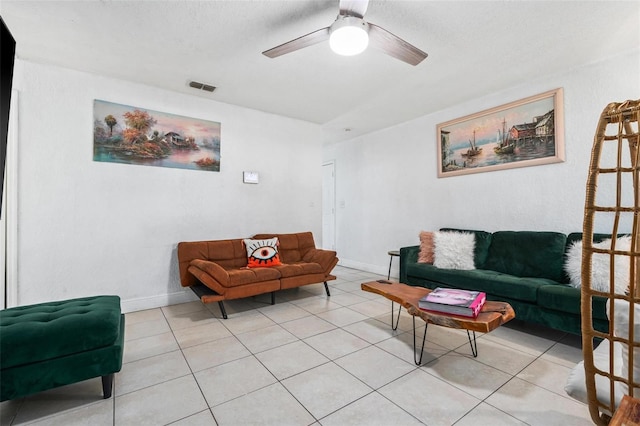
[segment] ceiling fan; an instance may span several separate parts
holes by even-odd
[[[363,17],[368,7],[369,0],[340,0],[339,7],[339,13],[333,24],[328,27],[312,32],[263,52],[266,57],[274,58],[307,47],[311,46],[329,39],[331,48],[336,53],[349,56],[358,54],[365,50],[370,41],[371,46],[393,57],[407,63],[415,66],[427,57],[426,53],[377,25],[364,21]]]

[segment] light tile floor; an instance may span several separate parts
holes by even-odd
[[[322,284],[278,292],[273,306],[268,295],[226,303],[229,320],[221,319],[217,304],[206,306],[198,301],[127,314],[124,364],[115,381],[114,398],[101,400],[101,382],[98,378],[0,404],[1,425],[248,425],[458,425],[591,425],[586,406],[569,398],[562,389],[570,369],[582,358],[579,337],[514,321],[486,335],[478,335],[479,356],[473,359],[465,332],[433,326],[429,326],[422,367],[413,363],[412,318],[403,311],[398,332],[390,329],[391,303],[380,296],[362,291],[359,284],[382,277],[353,269],[336,267],[337,280],[330,283],[331,297],[327,297]]]

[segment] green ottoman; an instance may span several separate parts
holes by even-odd
[[[122,365],[125,317],[121,313],[119,296],[108,296],[90,297],[11,308],[0,311],[0,401],[10,400],[52,388],[102,376],[103,398],[109,398],[112,393],[114,373],[120,371]]]

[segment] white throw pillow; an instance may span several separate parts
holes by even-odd
[[[584,361],[580,361],[569,373],[565,387],[565,392],[573,398],[586,404],[589,403],[586,386],[586,377]],[[593,359],[595,367],[602,371],[609,371],[610,347],[608,341],[603,341],[593,352]],[[595,375],[596,394],[598,401],[606,407],[610,404],[610,382],[608,378],[599,374]],[[621,361],[622,357],[621,352],[622,344],[616,341],[613,345],[614,373],[617,376],[621,376]],[[622,383],[616,381],[614,385],[615,401],[615,406],[619,405],[623,395],[626,393],[627,389]],[[613,414],[606,409],[601,407],[600,411],[612,416]]]
[[[475,234],[462,232],[450,232],[438,231],[434,233],[434,266],[440,268],[449,269],[470,270],[475,269],[474,260]]]
[[[616,299],[615,304],[614,329],[614,336],[629,340],[629,319],[630,309],[629,302],[624,300]],[[621,342],[621,370],[619,374],[622,378],[627,378],[629,367],[629,345],[625,342]],[[634,355],[634,359],[631,379],[636,383],[640,383],[640,348],[637,347],[633,349]],[[634,304],[634,318],[633,337],[634,341],[640,341],[640,305]],[[629,392],[627,384],[621,383],[626,394],[636,397],[640,397],[640,388],[634,387],[633,393]],[[611,320],[610,306],[611,298],[607,303],[607,316]]]
[[[609,292],[610,257],[608,254],[594,253],[592,256],[592,267],[591,288],[598,291]],[[575,241],[567,251],[567,255],[565,263],[565,269],[570,279],[570,285],[577,288],[581,287],[582,259],[582,241]],[[616,255],[614,266],[614,280],[615,284],[614,293],[624,294],[629,283],[629,256],[621,255]],[[616,242],[616,250],[626,251],[630,250],[631,240],[631,236],[624,236],[618,238]],[[611,249],[611,239],[607,239],[593,245],[594,248]]]

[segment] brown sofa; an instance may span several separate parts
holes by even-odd
[[[328,296],[330,296],[327,281],[336,279],[331,273],[338,261],[335,251],[317,249],[311,232],[289,234],[256,234],[251,239],[266,239],[278,237],[278,250],[282,265],[269,267],[247,268],[247,252],[242,239],[184,242],[178,243],[178,256],[181,285],[192,289],[204,303],[218,302],[223,318],[228,318],[222,300],[237,299],[271,292],[271,304],[275,303],[275,291],[323,282]]]

